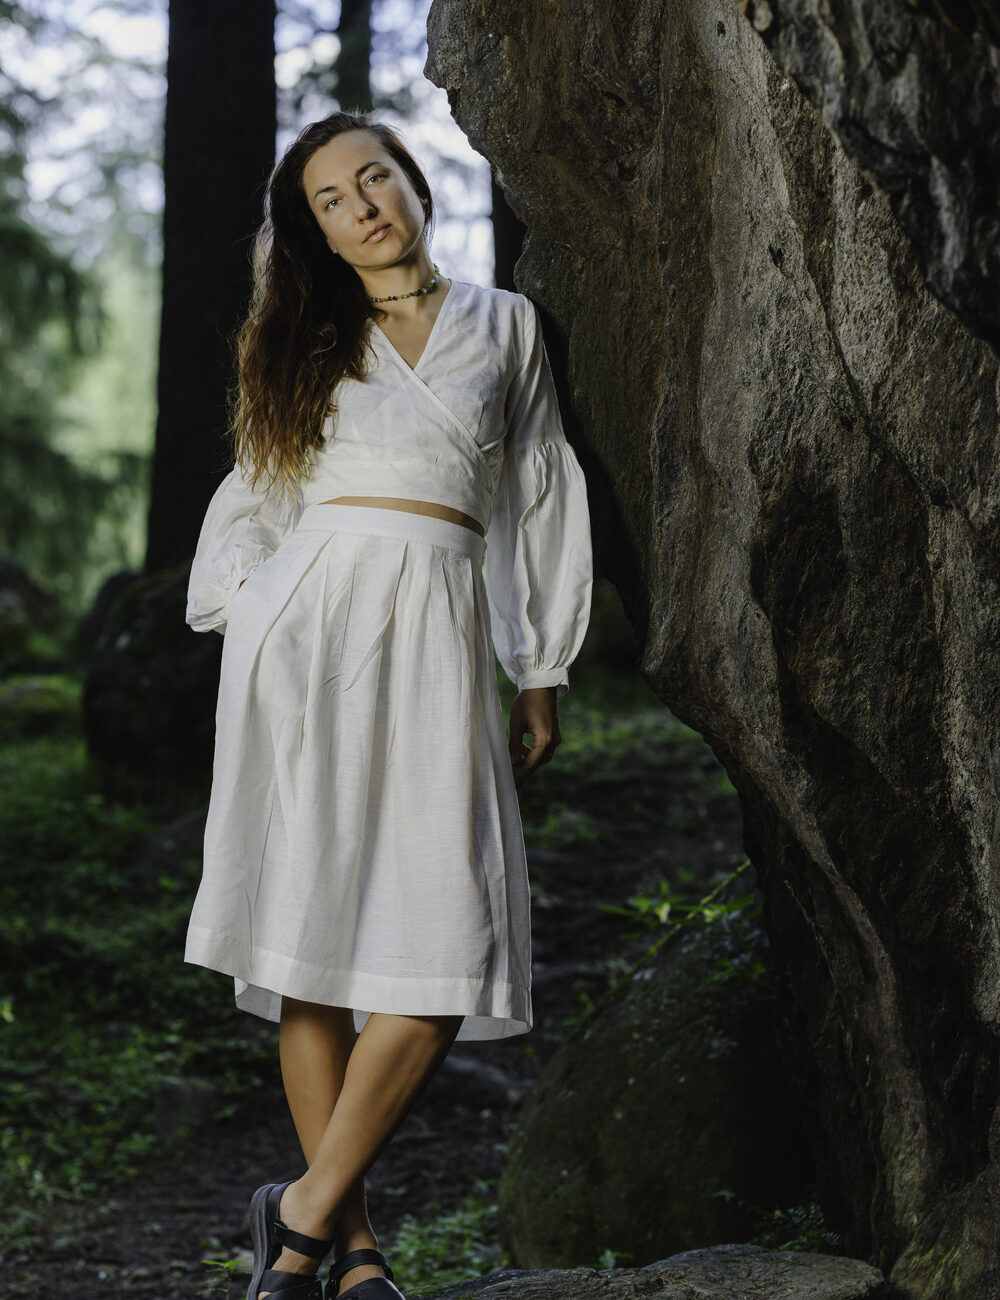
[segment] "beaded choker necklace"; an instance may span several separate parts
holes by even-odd
[[[378,304],[390,301],[400,301],[411,297],[425,295],[433,290],[439,284],[439,267],[433,264],[434,275],[427,285],[412,292],[400,295],[391,295],[384,297],[378,297],[368,296],[368,301],[373,304]]]

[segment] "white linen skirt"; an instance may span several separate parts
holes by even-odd
[[[460,1040],[501,1038],[530,1030],[530,897],[520,816],[497,685],[483,572],[485,540],[463,524],[385,508],[318,503],[303,510],[298,526],[234,595],[225,634],[217,710],[213,779],[205,834],[203,874],[188,928],[185,960],[234,976],[239,1007],[270,1020],[280,1019],[281,996],[353,1009],[358,1028],[372,1011],[418,1015],[461,1014]]]

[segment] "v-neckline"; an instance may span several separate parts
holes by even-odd
[[[400,363],[411,373],[415,375],[431,348],[442,316],[445,312],[448,304],[454,294],[456,281],[452,279],[433,322],[423,349],[415,364],[411,366],[402,355],[378,323],[373,320],[373,325],[383,340]]]

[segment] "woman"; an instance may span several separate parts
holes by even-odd
[[[203,875],[191,918],[185,959],[235,976],[238,1006],[279,1022],[283,1084],[308,1168],[298,1180],[261,1186],[250,1203],[255,1263],[248,1298],[316,1299],[318,1264],[335,1247],[326,1296],[362,1300],[400,1295],[368,1219],[363,1178],[455,1040],[507,1037],[531,1027],[529,893],[516,787],[553,753],[560,740],[556,704],[587,627],[591,590],[591,541],[584,478],[562,429],[536,311],[522,295],[446,280],[430,262],[433,198],[419,167],[393,131],[365,116],[338,113],[306,128],[278,164],[268,185],[269,216],[258,237],[258,289],[240,336],[234,431],[236,462],[209,504],[191,573],[187,620],[194,629],[225,631]],[[518,689],[506,738],[489,639]]]

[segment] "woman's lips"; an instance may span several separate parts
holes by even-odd
[[[385,236],[390,228],[391,222],[377,228],[367,236],[363,242],[380,242]]]

